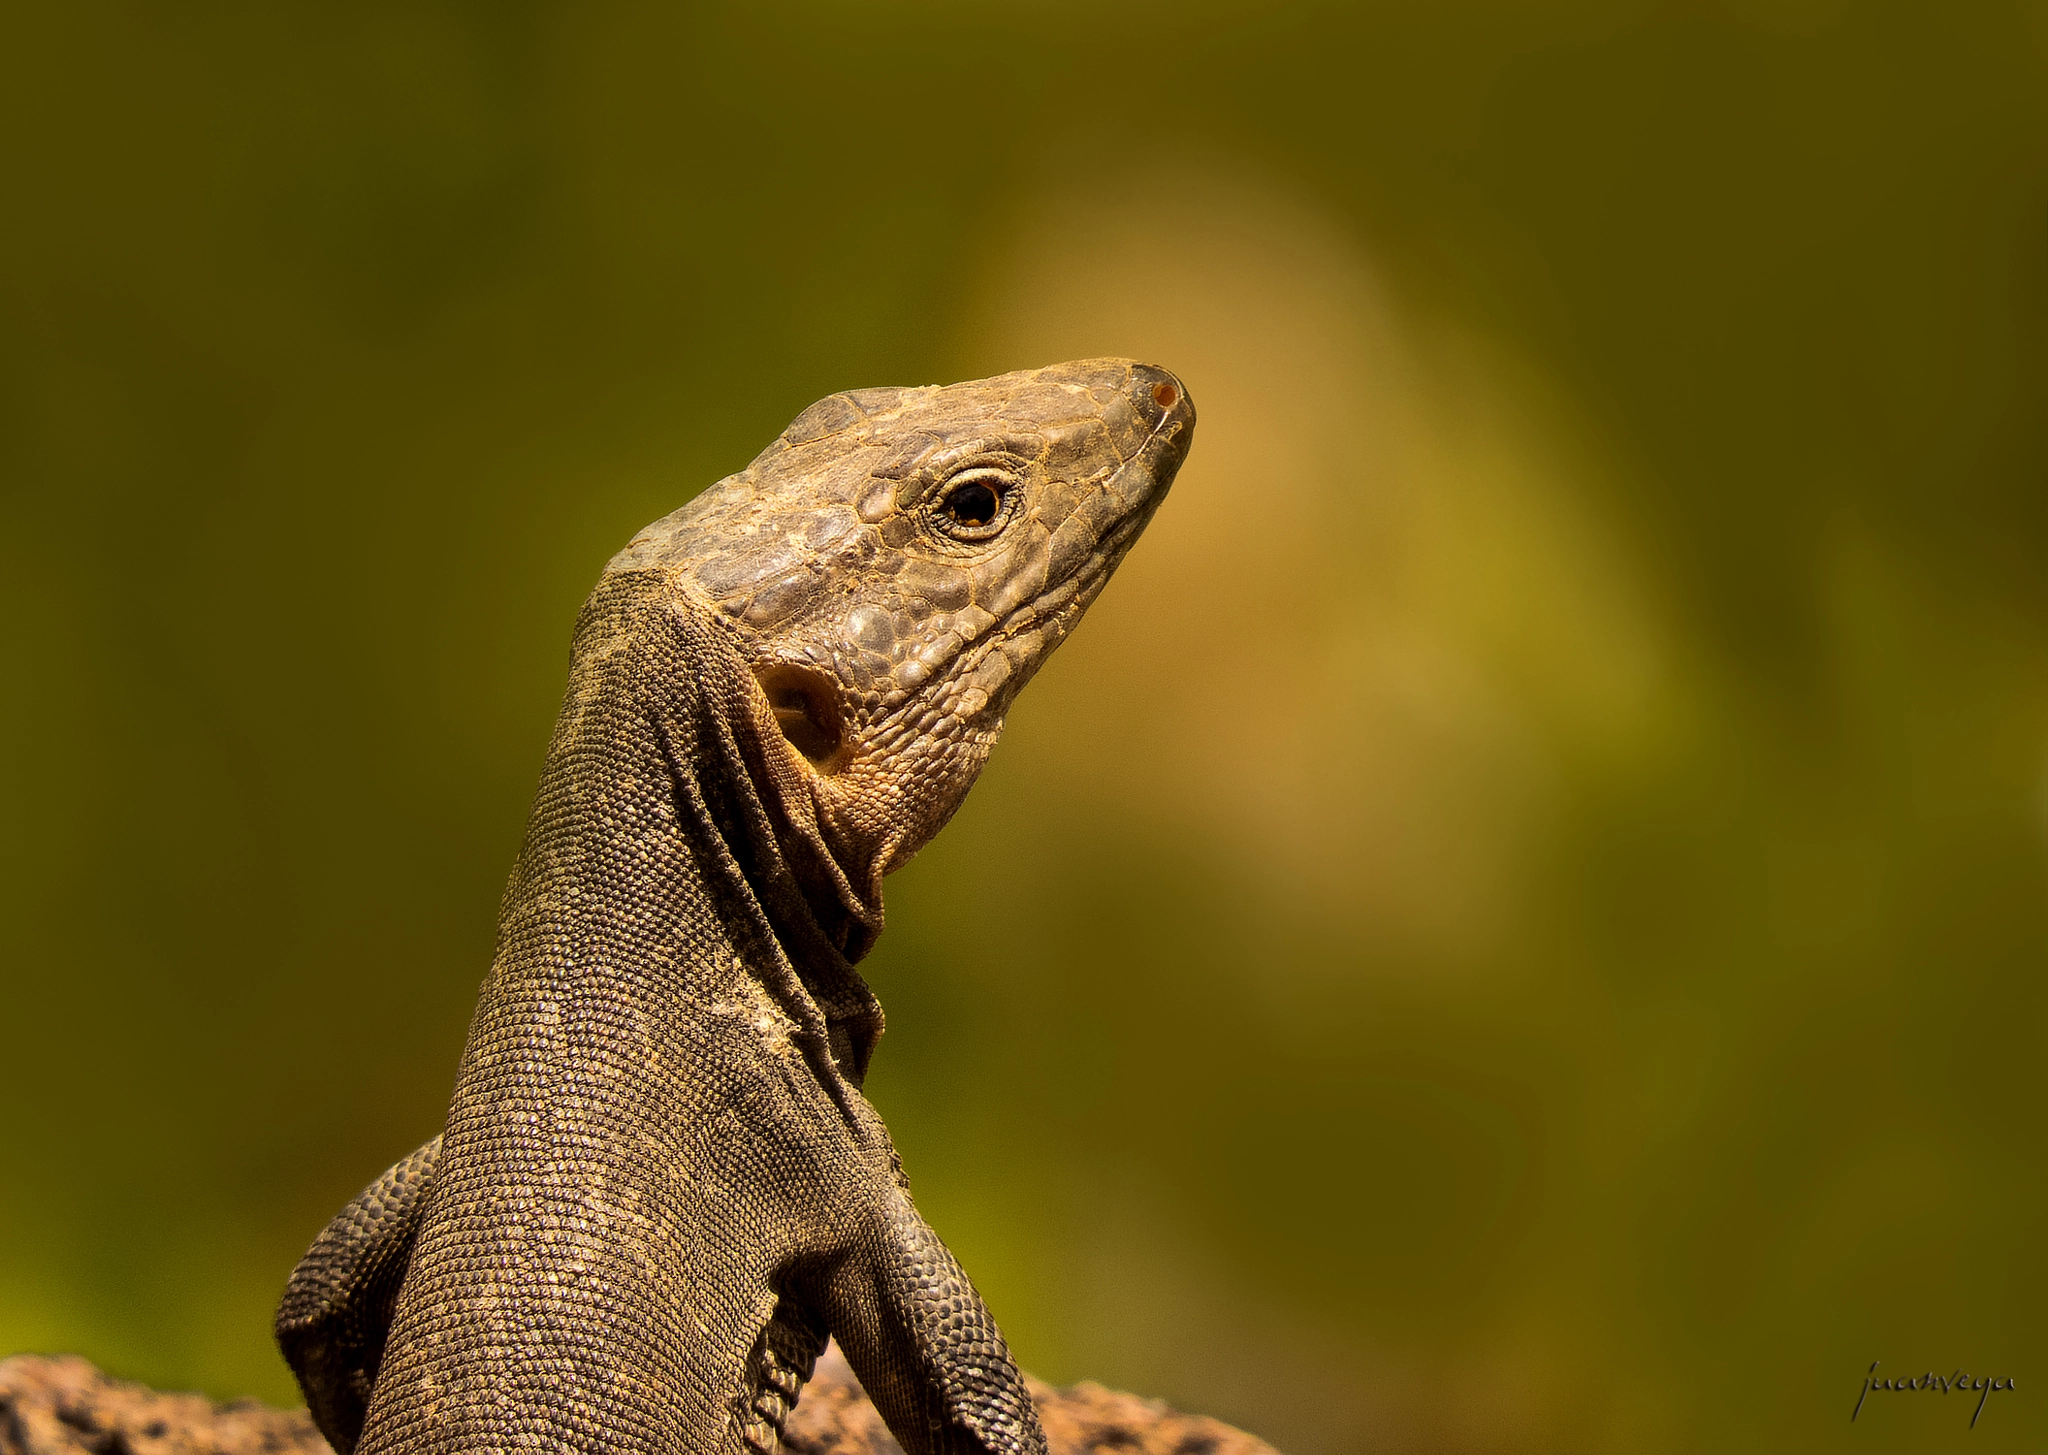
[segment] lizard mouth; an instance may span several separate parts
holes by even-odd
[[[755,665],[756,675],[785,739],[821,774],[837,773],[848,756],[848,734],[838,687],[827,674],[809,667],[783,661]]]

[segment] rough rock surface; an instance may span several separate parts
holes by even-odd
[[[218,1404],[194,1394],[169,1394],[110,1378],[84,1359],[23,1356],[0,1362],[0,1455],[331,1455],[304,1409],[281,1410],[247,1400]],[[1264,1442],[1213,1419],[1179,1413],[1163,1404],[1087,1383],[1060,1390],[1031,1379],[1028,1387],[1055,1455],[1275,1455]],[[784,1445],[794,1455],[902,1455],[835,1345],[828,1347],[787,1426]]]
[[[199,1395],[159,1393],[144,1386],[111,1379],[82,1357],[44,1358],[23,1355],[0,1364],[0,1455],[75,1455],[255,1455],[259,1452],[300,1452],[304,1455],[331,1455],[305,1410],[276,1410],[251,1400],[216,1404]]]

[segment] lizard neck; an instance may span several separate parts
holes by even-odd
[[[591,977],[612,981],[636,1001],[649,988],[688,1001],[720,993],[735,973],[752,978],[793,1026],[792,1036],[828,1088],[861,1084],[883,1023],[880,1005],[852,963],[880,931],[879,884],[872,875],[849,876],[836,855],[808,790],[738,654],[717,626],[673,590],[665,572],[632,572],[604,578],[579,616],[568,687],[525,841],[501,909],[499,950],[492,975],[576,982],[588,994]]]
[[[770,1272],[797,1251],[795,1225],[777,1225],[753,1180],[801,1127],[843,1154],[886,1156],[888,1138],[858,1089],[882,1022],[879,1008],[845,952],[875,917],[837,870],[801,795],[776,771],[765,700],[713,623],[677,603],[663,576],[624,574],[603,579],[579,620],[569,683],[522,848],[501,908],[497,951],[470,1029],[429,1196],[365,1419],[364,1451],[500,1449],[543,1428],[562,1449],[618,1449],[619,1429],[604,1422],[625,1388],[665,1392],[646,1416],[669,1433],[622,1442],[635,1448],[702,1451],[742,1448],[715,1435],[744,1417],[731,1399],[750,1390],[750,1349],[776,1307]]]

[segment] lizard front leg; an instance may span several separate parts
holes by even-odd
[[[892,1179],[857,1233],[855,1245],[825,1271],[815,1295],[854,1372],[909,1455],[1045,1455],[1045,1437],[1022,1378],[991,1315],[961,1266],[912,1204],[906,1191]]]
[[[442,1143],[438,1135],[385,1172],[327,1225],[292,1274],[275,1320],[275,1335],[307,1398],[311,1415],[325,1438],[342,1455],[349,1455],[359,1438],[404,1276],[409,1266]]]

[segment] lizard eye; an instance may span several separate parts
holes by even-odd
[[[1010,479],[997,469],[979,468],[963,472],[947,483],[934,508],[935,523],[947,534],[965,540],[981,540],[995,535],[1006,522]]]

